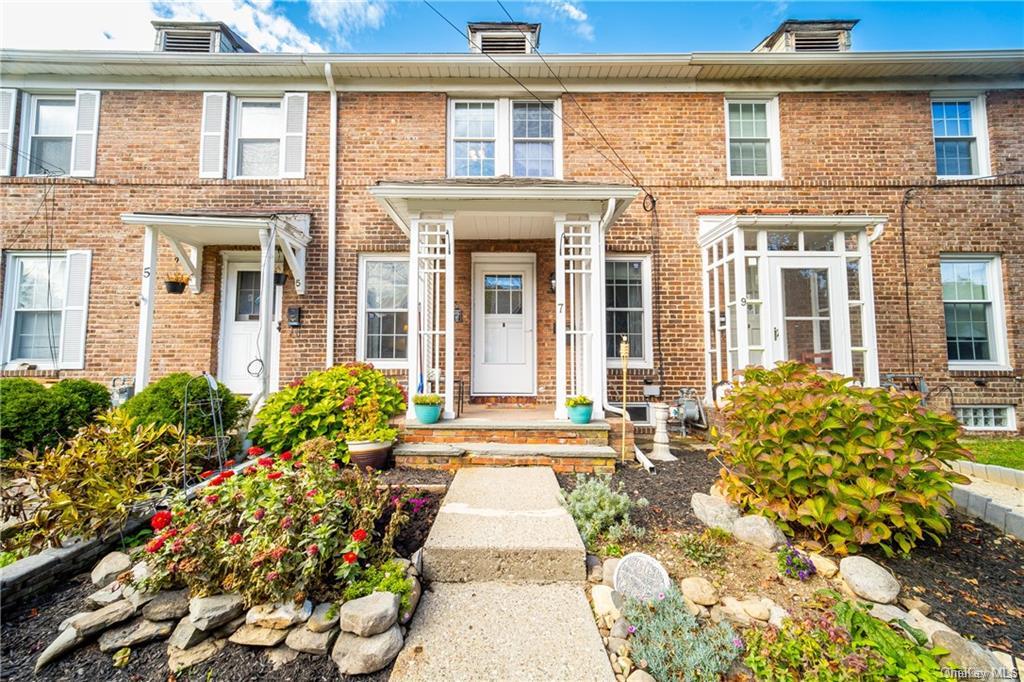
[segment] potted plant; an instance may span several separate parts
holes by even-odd
[[[431,424],[436,423],[439,419],[444,400],[440,395],[431,393],[432,394],[416,394],[413,399],[415,413],[417,421],[423,424]]]
[[[176,273],[168,276],[164,283],[167,293],[174,294],[182,294],[190,279],[188,275],[181,273]]]
[[[581,395],[571,397],[566,400],[566,404],[571,422],[578,424],[585,424],[590,423],[593,409],[593,402],[590,398]]]
[[[373,420],[368,420],[352,426],[346,435],[346,443],[349,454],[349,461],[361,469],[374,469],[381,470],[385,468],[390,450],[397,435],[397,429],[389,426],[384,418]]]

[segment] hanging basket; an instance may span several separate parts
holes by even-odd
[[[281,272],[280,273],[274,272],[274,284],[277,286],[282,286],[286,284],[288,276],[287,273]]]
[[[167,293],[172,294],[183,294],[187,285],[187,282],[183,282],[170,280],[164,282]]]

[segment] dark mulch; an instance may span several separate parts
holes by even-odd
[[[381,473],[379,477],[381,483],[396,485],[449,485],[453,476],[452,472],[441,470],[418,469],[408,468],[393,468]]]
[[[61,588],[15,605],[4,605],[3,623],[0,632],[0,680],[37,680],[59,682],[70,680],[116,682],[166,682],[169,678],[165,641],[159,641],[133,647],[129,665],[123,669],[113,668],[110,655],[100,652],[97,644],[93,642],[52,663],[33,678],[33,668],[38,655],[57,636],[59,622],[83,610],[85,597],[94,590],[87,573],[70,580]],[[210,661],[177,675],[178,680],[254,681],[271,679],[286,682],[312,682],[353,679],[362,682],[385,682],[390,675],[391,666],[371,675],[350,678],[341,676],[329,656],[300,655],[295,661],[275,671],[262,650],[230,644]],[[401,556],[408,556],[423,545],[438,509],[442,495],[426,492],[427,503],[403,529],[396,541],[396,549]]]

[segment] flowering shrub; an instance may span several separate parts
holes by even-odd
[[[786,577],[806,581],[817,572],[809,557],[801,552],[789,543],[776,551],[777,567],[780,574]]]
[[[276,451],[291,449],[310,439],[323,437],[335,442],[338,456],[346,454],[345,440],[372,440],[363,436],[369,434],[381,436],[380,440],[392,440],[397,432],[388,426],[388,420],[405,409],[406,394],[396,381],[365,363],[346,363],[324,371],[313,372],[270,396],[257,417],[258,422],[250,433],[252,440]]]
[[[627,599],[624,605],[623,615],[631,624],[631,658],[635,661],[646,661],[648,673],[658,680],[692,681],[721,679],[741,652],[743,643],[729,624],[724,621],[715,625],[701,625],[688,611],[681,594],[673,587],[649,602]]]
[[[357,579],[365,570],[392,558],[395,536],[409,518],[405,494],[396,494],[386,487],[378,489],[376,477],[342,468],[330,458],[335,444],[322,437],[276,456],[264,453],[237,475],[229,469],[209,476],[207,485],[191,503],[179,498],[173,506],[173,517],[155,516],[151,525],[160,532],[146,547],[153,574],[147,585],[162,588],[179,584],[189,587],[194,596],[237,591],[249,605],[270,601],[283,601],[310,596],[324,600]]]
[[[648,503],[642,497],[634,503],[624,491],[621,482],[617,489],[613,489],[610,482],[610,477],[588,476],[581,474],[577,476],[575,486],[566,499],[566,507],[574,519],[584,542],[591,549],[603,538],[616,543],[625,539],[642,536],[644,530],[632,524],[630,520],[630,513],[633,509],[646,507]]]
[[[715,455],[725,463],[722,476],[725,493],[741,506],[773,518],[789,534],[808,533],[815,548],[827,546],[840,555],[855,552],[863,546],[876,544],[889,556],[899,551],[907,555],[925,536],[938,543],[950,528],[943,509],[952,505],[952,483],[966,483],[968,479],[948,469],[947,461],[971,457],[957,440],[961,428],[952,416],[925,410],[919,395],[852,385],[853,379],[823,372],[795,362],[785,362],[772,369],[748,368],[728,395],[724,433],[717,437]]]

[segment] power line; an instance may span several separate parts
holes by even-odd
[[[55,165],[39,157],[4,142],[0,142],[0,146],[4,147],[23,159],[31,163],[37,163],[50,167],[40,174],[34,174],[43,177],[53,178],[56,177],[64,177],[71,178],[77,181],[90,184],[96,184],[94,180],[78,176],[70,176],[68,170]]]

